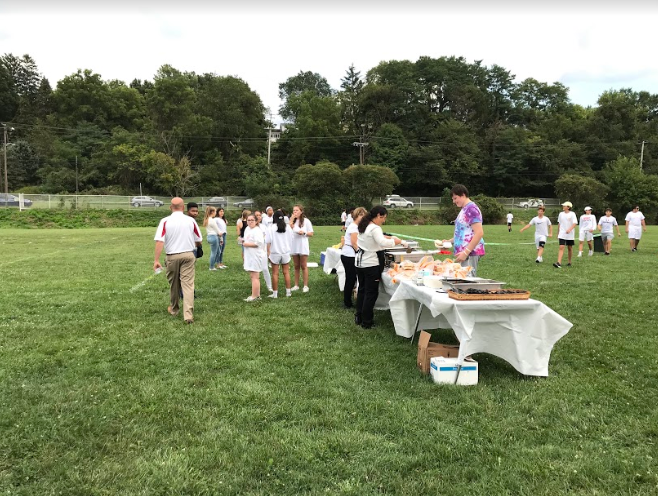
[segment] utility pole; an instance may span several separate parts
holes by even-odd
[[[643,167],[643,156],[645,141],[642,141],[641,145],[641,149],[640,166],[641,171]]]
[[[5,208],[8,203],[8,183],[7,160],[7,125],[3,124],[4,147],[3,152],[4,150],[4,175],[5,197]]]
[[[270,112],[270,121],[268,129],[268,143],[267,158],[267,162],[268,166],[270,165],[271,151],[271,139],[272,133],[271,135],[272,127],[272,115]]]
[[[364,142],[365,136],[364,131],[365,133],[365,124],[361,124],[362,132],[358,142],[353,142],[352,145],[359,148],[359,157],[360,165],[364,165],[365,161],[365,148],[370,143]]]
[[[76,195],[77,195],[79,190],[78,185],[78,167],[77,154],[75,157],[75,161],[76,187]]]

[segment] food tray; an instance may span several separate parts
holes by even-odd
[[[448,292],[448,296],[453,299],[467,301],[497,300],[526,300],[530,298],[530,291],[518,290],[522,292],[509,294],[462,294],[449,290]]]

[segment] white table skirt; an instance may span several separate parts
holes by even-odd
[[[534,300],[505,300],[461,301],[452,299],[446,294],[403,280],[397,287],[389,303],[396,334],[408,338],[413,336],[419,309],[423,306],[418,329],[450,328],[454,331],[460,343],[459,358],[461,363],[465,357],[478,352],[490,353],[505,360],[523,375],[547,376],[550,354],[555,343],[570,330],[572,324],[541,302]]]

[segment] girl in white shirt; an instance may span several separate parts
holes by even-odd
[[[221,233],[219,239],[220,243],[220,247],[218,261],[219,261],[218,268],[221,269],[226,269],[227,267],[223,262],[224,251],[226,247],[227,227],[227,220],[225,217],[224,208],[219,208],[215,220]]]
[[[290,290],[294,291],[299,290],[300,270],[303,275],[303,292],[309,292],[308,281],[308,271],[307,262],[310,251],[308,238],[313,236],[313,228],[311,222],[305,217],[302,205],[294,205],[292,216],[290,223],[293,233],[291,252],[295,268],[294,280],[295,278],[295,286]]]
[[[381,226],[386,221],[387,211],[384,206],[375,206],[370,212],[363,216],[358,225],[358,233],[357,240],[358,250],[355,262],[359,286],[356,305],[355,318],[355,323],[367,329],[371,328],[374,324],[374,307],[378,296],[379,284],[383,268],[383,250],[390,248],[401,243],[400,239],[396,237],[388,237],[384,235]]]
[[[352,295],[357,279],[357,274],[355,264],[355,259],[357,248],[358,224],[362,217],[367,213],[366,209],[361,206],[353,210],[352,215],[355,221],[350,224],[346,230],[344,238],[344,243],[341,252],[341,261],[345,271],[344,300],[343,306],[347,309],[353,307],[352,299]]]
[[[287,297],[291,297],[291,287],[289,269],[291,247],[292,243],[292,230],[290,226],[285,223],[282,211],[276,211],[273,216],[273,224],[266,230],[266,242],[268,250],[268,256],[269,260],[272,264],[272,285],[273,291],[270,298],[278,298],[279,265],[283,272]]]
[[[246,222],[249,226],[245,228],[242,246],[243,246],[243,253],[244,261],[243,266],[245,271],[249,272],[251,281],[251,295],[243,301],[250,302],[260,300],[260,273],[262,270],[262,253],[264,245],[264,238],[261,229],[257,227],[255,215],[248,215]]]
[[[272,283],[271,276],[269,271],[267,253],[267,247],[265,244],[262,251],[262,273],[267,287],[270,292],[273,291],[272,287]],[[256,221],[257,227],[261,229],[264,239],[267,230],[262,224],[262,215],[260,211],[255,211],[254,214]]]
[[[216,209],[211,206],[206,206],[203,224],[206,229],[206,236],[211,248],[209,259],[209,270],[212,271],[218,270],[216,266],[219,262],[219,252],[220,248],[219,241],[220,232],[215,219]]]

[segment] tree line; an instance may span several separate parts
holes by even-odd
[[[518,82],[510,71],[500,66],[467,61],[462,57],[421,57],[416,61],[384,61],[363,75],[350,65],[336,90],[321,74],[301,71],[278,84],[286,130],[268,152],[268,128],[274,127],[259,96],[240,77],[182,72],[166,64],[149,80],[107,81],[90,69],[80,70],[58,81],[54,89],[30,56],[0,56],[0,120],[13,128],[8,149],[9,179],[11,191],[59,193],[70,192],[134,194],[141,184],[150,194],[207,195],[229,194],[262,197],[305,197],[320,205],[361,201],[395,191],[407,195],[440,196],[452,183],[465,183],[472,191],[492,196],[568,197],[601,208],[608,204],[623,210],[636,203],[655,213],[658,200],[658,95],[630,89],[612,90],[600,94],[597,107],[585,108],[570,101],[567,87],[559,83],[544,83],[531,78]]]

